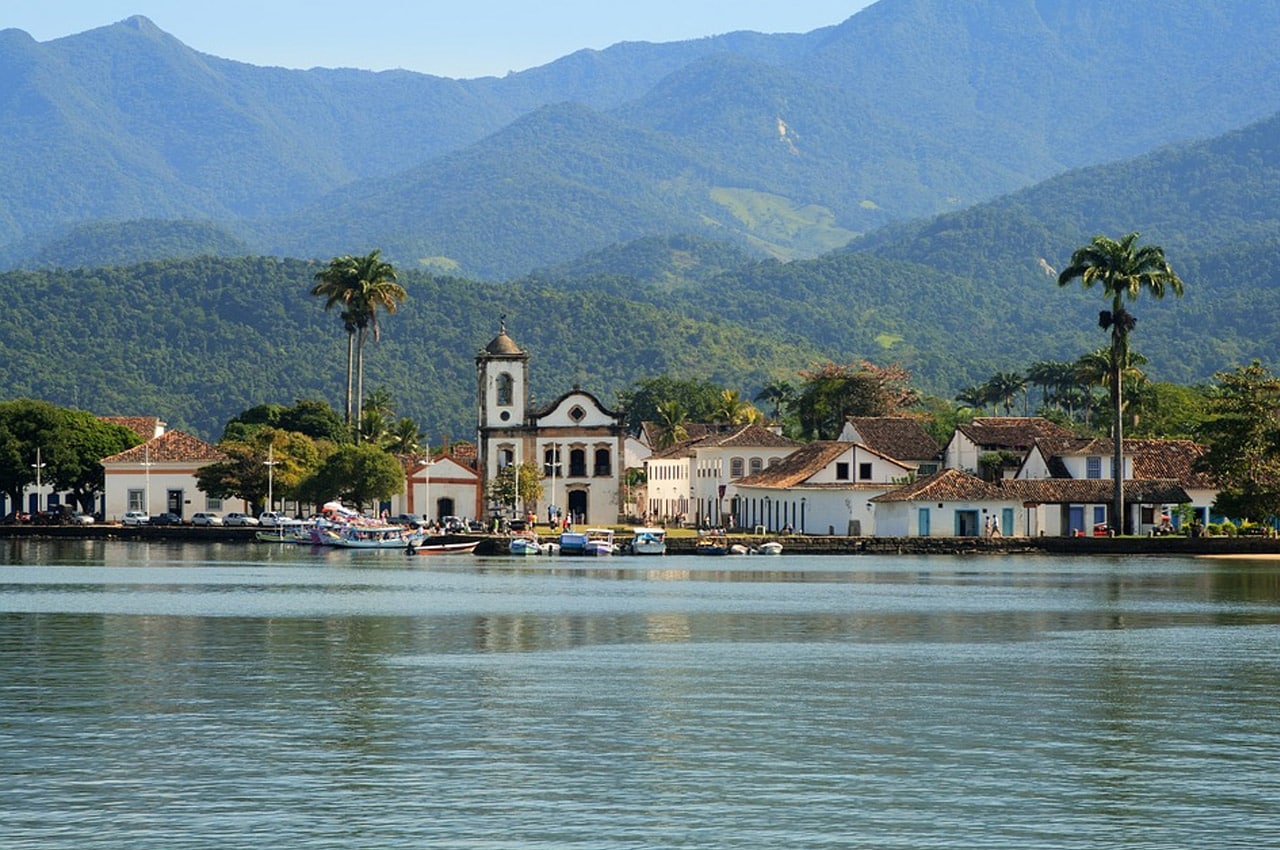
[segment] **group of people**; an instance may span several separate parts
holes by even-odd
[[[998,518],[994,515],[990,515],[985,521],[985,536],[989,538],[996,538],[1002,536]]]

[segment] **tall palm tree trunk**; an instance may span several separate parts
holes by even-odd
[[[366,330],[362,327],[358,331],[359,338],[356,347],[356,389],[354,430],[356,437],[356,442],[360,441],[363,413],[363,351],[366,335]]]
[[[1112,527],[1118,535],[1128,532],[1128,521],[1124,505],[1123,432],[1122,411],[1123,407],[1122,388],[1123,362],[1126,358],[1127,340],[1123,328],[1117,324],[1113,332],[1113,341],[1111,363],[1111,394],[1113,418],[1113,448],[1112,471],[1113,482]],[[1117,313],[1120,309],[1120,298],[1116,297]]]
[[[348,338],[346,376],[345,419],[345,423],[349,430],[352,422],[353,400],[354,361],[355,349],[354,332],[348,332]]]

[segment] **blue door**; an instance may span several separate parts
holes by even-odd
[[[1011,508],[1003,508],[1000,529],[1003,536],[1012,536],[1014,532],[1014,510]]]
[[[918,532],[919,536],[926,537],[930,535],[930,508],[919,508],[918,513]]]
[[[1071,506],[1068,510],[1068,534],[1072,536],[1084,530],[1084,506]]]

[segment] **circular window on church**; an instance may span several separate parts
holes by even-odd
[[[580,406],[574,406],[569,412],[569,417],[576,423],[580,422],[586,417],[586,413]]]
[[[499,418],[504,422],[508,421],[511,417],[510,411],[502,411]]]

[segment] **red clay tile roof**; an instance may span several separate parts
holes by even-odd
[[[1003,479],[999,485],[1010,497],[1019,501],[1041,504],[1110,504],[1114,491],[1113,482],[1109,479]],[[1180,504],[1191,501],[1190,496],[1177,481],[1148,479],[1126,481],[1124,485],[1125,504]]]
[[[665,460],[692,456],[698,448],[785,448],[800,447],[801,443],[779,435],[760,426],[754,424],[714,430],[700,437],[687,439],[652,455],[651,459]]]
[[[134,417],[124,416],[99,416],[101,421],[122,426],[132,431],[145,441],[156,437],[158,432],[162,433],[166,424],[157,417],[150,417],[138,416]]]
[[[848,417],[848,421],[856,430],[861,442],[869,448],[888,457],[903,460],[931,460],[937,458],[941,449],[917,420],[906,417]]]
[[[1010,449],[1028,451],[1038,438],[1050,438],[1067,439],[1075,436],[1070,430],[1041,417],[978,417],[971,422],[957,427],[957,431],[962,433],[977,446],[990,449]]]
[[[102,459],[102,463],[135,463],[202,462],[209,463],[227,460],[227,455],[220,450],[200,439],[180,431],[169,431],[161,436],[110,457]]]
[[[871,500],[873,502],[899,502],[922,501],[936,502],[959,501],[1007,501],[1011,497],[998,487],[964,471],[953,469],[945,469],[923,477],[911,483]]]
[[[1164,479],[1177,481],[1183,488],[1196,489],[1217,489],[1219,485],[1213,475],[1195,470],[1194,464],[1206,452],[1206,447],[1191,440],[1149,439],[1128,439],[1124,441],[1123,451],[1133,457],[1134,478],[1143,479]]]
[[[806,479],[819,472],[839,456],[851,450],[855,444],[846,442],[819,441],[803,445],[778,462],[754,474],[739,480],[737,485],[777,488],[787,488],[803,483]]]

